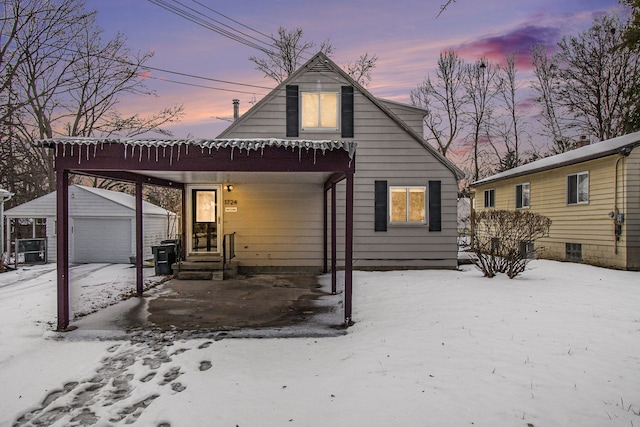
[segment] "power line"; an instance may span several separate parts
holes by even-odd
[[[64,46],[56,46],[47,43],[43,43],[42,46],[51,47],[72,53],[83,55],[87,55],[95,58],[104,59],[117,62],[126,65],[139,68],[145,70],[149,70],[191,78],[219,83],[259,89],[271,91],[272,87],[248,84],[249,83],[242,83],[206,77],[184,72],[170,70],[162,68],[150,66],[145,64],[140,64],[124,59],[111,56],[106,56],[90,52],[84,52]],[[225,91],[235,91],[230,89],[215,88],[208,86],[200,86],[200,87]],[[173,80],[165,79],[165,81],[180,84],[191,85],[196,86],[192,84],[180,82]],[[68,61],[62,55],[58,60]],[[235,92],[252,94],[255,92],[247,92],[237,91]],[[155,77],[147,76],[149,78],[163,80]],[[0,36],[6,37],[5,34],[0,33]]]
[[[257,30],[227,16],[207,6],[196,0],[191,0],[195,3],[231,21],[241,26],[257,33],[267,38],[268,39],[273,40],[273,37],[269,35],[263,33],[258,30]]]
[[[147,76],[143,78],[145,78],[157,80],[166,82],[194,87],[202,88],[206,89],[223,91],[227,92],[247,94],[254,95],[265,95],[263,94],[259,94],[255,92],[244,91],[231,89],[220,88],[202,85],[196,84],[194,83],[182,82],[174,80],[151,76]]]
[[[246,34],[232,28],[234,32],[227,30],[204,19],[198,16],[199,15],[203,16],[209,20],[216,22],[219,22],[183,4],[176,0],[172,0],[177,4],[188,10],[186,10],[171,4],[164,0],[147,0],[150,2],[162,8],[202,27],[213,31],[223,36],[265,53],[269,53],[269,50],[242,36],[234,33],[235,32],[246,36]],[[251,38],[271,48],[271,45],[249,36]],[[196,14],[187,11],[190,10],[195,12]]]

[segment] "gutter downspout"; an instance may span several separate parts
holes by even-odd
[[[622,222],[618,220],[619,211],[618,206],[618,197],[619,183],[618,179],[620,162],[626,158],[631,152],[631,150],[626,149],[620,151],[620,155],[616,161],[615,165],[614,188],[614,214],[613,218],[614,224],[614,252],[617,256],[618,252],[618,242],[621,234],[621,230],[618,234],[618,226],[622,227],[621,226]],[[624,197],[624,180],[623,178],[622,187],[623,195]]]

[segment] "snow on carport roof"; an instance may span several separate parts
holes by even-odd
[[[571,151],[541,159],[485,178],[472,183],[472,186],[482,185],[506,179],[565,166],[599,158],[618,153],[622,153],[626,149],[631,149],[640,144],[640,131],[582,147]]]

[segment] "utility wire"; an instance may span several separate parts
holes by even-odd
[[[166,82],[194,87],[202,88],[221,91],[229,92],[246,94],[255,95],[265,95],[254,92],[245,91],[230,89],[221,88],[202,85],[192,83],[184,82],[152,76],[146,76],[145,78],[157,80]]]
[[[268,39],[273,40],[273,37],[253,28],[246,25],[230,17],[219,12],[196,0],[191,0],[195,3],[217,14],[218,15],[223,17],[241,26],[257,33],[267,38]]]
[[[254,42],[214,24],[206,20],[199,17],[188,11],[171,4],[164,0],[147,0],[150,2],[170,12],[182,17],[187,20],[205,28],[213,31],[223,36],[265,53],[270,51],[266,48],[259,45]],[[176,1],[176,3],[184,6],[183,4]]]
[[[68,47],[56,46],[44,42],[42,46],[50,47],[65,51],[74,54],[87,55],[91,57],[113,61],[126,65],[139,68],[142,70],[149,70],[191,78],[219,83],[259,89],[271,91],[274,88],[266,86],[255,85],[224,80],[201,76],[183,72],[170,70],[162,68],[149,66],[150,65],[136,63],[131,61],[116,57],[102,55],[94,53],[84,52]],[[233,91],[230,89],[215,88],[208,86],[200,86],[200,87],[225,91]],[[172,80],[164,79],[166,81],[181,84],[191,85],[190,84]],[[64,56],[60,56],[57,60],[68,61]],[[164,80],[160,78],[147,76],[147,78],[154,78],[160,80]],[[253,92],[248,92],[236,91],[240,93],[248,93],[253,94]],[[4,34],[0,33],[0,36],[5,37],[7,36]]]

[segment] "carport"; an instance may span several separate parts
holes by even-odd
[[[69,206],[68,183],[70,174],[88,175],[134,183],[136,190],[136,284],[138,297],[143,295],[142,256],[142,207],[143,185],[156,185],[182,190],[182,218],[187,218],[186,185],[207,182],[229,182],[242,175],[244,179],[264,180],[290,178],[293,183],[301,174],[323,180],[324,208],[323,223],[324,237],[322,250],[324,271],[332,273],[332,292],[336,292],[338,263],[336,190],[338,183],[345,182],[345,204],[342,228],[344,232],[344,317],[346,326],[352,321],[352,302],[353,201],[356,142],[333,140],[322,141],[277,139],[212,139],[182,140],[88,138],[61,138],[41,141],[54,151],[57,180],[57,280],[58,330],[67,330],[69,326]],[[181,239],[186,241],[184,224]]]

